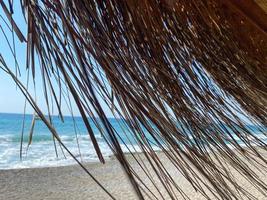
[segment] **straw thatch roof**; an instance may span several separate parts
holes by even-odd
[[[258,5],[267,13],[267,2],[264,0],[255,0]]]
[[[23,42],[27,42],[27,67],[32,73],[33,80],[36,70],[41,70],[47,94],[51,96],[61,114],[61,97],[67,94],[62,90],[56,95],[55,85],[50,79],[55,79],[60,88],[67,89],[73,97],[82,116],[100,161],[105,162],[87,117],[90,116],[121,164],[140,199],[146,194],[154,197],[135,171],[131,167],[122,151],[120,136],[109,121],[99,100],[100,97],[114,111],[114,115],[123,119],[123,123],[140,148],[158,176],[156,177],[172,199],[176,198],[176,192],[183,193],[155,153],[152,145],[158,146],[175,166],[199,192],[209,199],[203,188],[207,188],[219,199],[239,199],[239,193],[252,199],[253,194],[248,194],[231,175],[228,166],[232,167],[249,180],[258,189],[265,192],[267,187],[240,157],[247,159],[262,171],[267,169],[252,158],[256,155],[262,162],[267,163],[266,158],[262,157],[259,149],[266,151],[265,139],[254,134],[254,130],[247,126],[244,117],[266,137],[267,91],[267,16],[262,8],[266,5],[264,1],[257,1],[260,6],[251,0],[238,1],[234,0],[116,0],[109,1],[95,0],[33,1],[21,0],[22,8],[27,21],[27,36],[24,37],[12,18],[12,1],[6,4],[0,0],[1,6],[13,26],[10,30]],[[37,113],[50,129],[54,136],[69,153],[51,123],[44,116],[42,111],[2,57],[0,58],[1,66],[15,81]],[[141,159],[133,154],[134,157],[153,184],[153,179],[142,165]],[[40,66],[36,64],[36,52],[40,61]],[[52,102],[46,97],[48,108]],[[124,141],[130,147],[131,143]],[[198,171],[202,176],[196,176]],[[161,187],[155,183],[156,188]],[[90,172],[84,168],[90,176]],[[237,141],[242,141],[242,145]]]

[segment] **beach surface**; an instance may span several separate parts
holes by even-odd
[[[0,199],[7,200],[61,200],[71,199],[75,200],[96,199],[111,199],[78,165],[73,165],[69,166],[54,167],[42,168],[17,169],[7,170],[0,170]],[[87,163],[85,166],[103,185],[116,199],[138,199],[135,194],[125,175],[116,159],[112,158],[103,165],[99,163]],[[179,185],[190,198],[196,200],[206,199],[198,192],[196,192],[186,179],[180,174],[175,169],[162,153],[158,153],[159,157],[163,160],[168,171]],[[233,172],[234,177],[236,177],[240,185],[256,197],[256,199],[262,200],[267,199],[262,193],[258,191],[237,172]],[[145,176],[144,175],[138,165],[129,158],[130,162],[133,162],[133,166],[137,171],[140,176]],[[266,184],[267,182],[267,177],[265,173],[258,174]],[[164,199],[169,199],[166,193],[165,194]],[[154,189],[153,193],[157,195],[157,193]]]

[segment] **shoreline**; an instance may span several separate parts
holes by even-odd
[[[83,171],[79,165],[75,164],[74,165],[33,168],[9,169],[0,170],[0,199],[11,200],[37,200],[41,199],[50,200],[73,199],[73,200],[96,199],[110,199],[98,185]],[[118,199],[126,199],[133,200],[137,199],[130,184],[117,160],[112,155],[109,160],[108,159],[104,165],[98,162],[88,162],[84,164],[91,174],[96,177],[105,188]],[[169,172],[179,184],[179,185],[190,198],[196,200],[203,200],[205,199],[200,193],[195,191],[188,181],[176,170],[161,152],[157,152],[157,154],[164,163]],[[267,197],[262,194],[258,191],[241,176],[240,174],[233,172],[233,174],[241,185],[247,190],[253,194],[257,199],[262,200],[267,199]],[[127,155],[127,159],[131,162],[133,167],[141,177],[144,177],[138,165],[133,160],[131,156]],[[267,179],[266,174],[262,174],[261,177],[263,181],[267,184]],[[157,190],[152,190],[155,195],[157,195]],[[168,200],[166,192],[164,193],[164,197]],[[262,155],[267,157],[267,152]],[[139,156],[143,156],[141,152]],[[179,200],[181,196],[178,195]]]

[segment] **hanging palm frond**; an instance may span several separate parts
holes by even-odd
[[[208,199],[212,198],[205,192],[207,188],[215,199],[239,199],[242,194],[253,200],[253,195],[244,190],[232,176],[229,167],[235,169],[254,185],[258,189],[267,195],[267,186],[247,164],[244,160],[248,160],[260,170],[266,172],[266,167],[261,165],[255,156],[266,164],[267,160],[262,156],[261,151],[266,151],[266,133],[267,95],[266,85],[267,81],[267,16],[265,10],[267,4],[263,1],[258,4],[251,0],[238,1],[234,0],[113,0],[109,1],[97,0],[30,0],[21,0],[22,9],[27,21],[27,66],[31,69],[34,80],[36,68],[40,67],[44,81],[44,86],[52,89],[51,95],[55,102],[60,113],[61,105],[58,96],[53,89],[57,84],[69,90],[78,108],[100,161],[104,163],[104,159],[88,119],[92,120],[101,132],[105,140],[122,166],[140,199],[150,194],[150,190],[129,163],[121,148],[125,144],[134,158],[159,192],[159,197],[154,194],[150,198],[162,198],[160,187],[164,187],[171,199],[176,199],[179,193],[186,198],[183,192],[164,166],[162,161],[155,152],[154,146],[158,147],[195,189],[203,194]],[[114,117],[121,117],[124,127],[138,145],[157,177],[151,177],[149,172],[131,148],[131,140],[122,140],[108,119],[100,99],[104,101],[114,113]],[[42,120],[46,119],[27,91],[1,58],[2,68],[13,77]],[[256,125],[265,138],[259,138],[247,124],[248,119],[250,124]],[[11,14],[4,2],[0,0],[1,5],[13,25],[12,12]],[[21,31],[14,25],[16,35],[24,42]],[[64,147],[53,127],[49,128]],[[35,63],[36,53],[40,61],[40,66]],[[154,179],[160,180],[158,184],[154,184]],[[49,120],[44,122],[49,126]],[[52,77],[57,81],[51,82]]]

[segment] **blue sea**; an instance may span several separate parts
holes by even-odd
[[[0,169],[28,168],[37,167],[60,166],[75,164],[75,162],[65,150],[61,149],[59,144],[56,141],[56,151],[52,135],[46,126],[41,120],[37,120],[34,127],[32,141],[31,145],[28,146],[29,136],[33,115],[25,115],[24,132],[22,154],[22,159],[20,159],[20,145],[24,114],[12,114],[0,113]],[[83,162],[93,162],[98,161],[98,159],[87,131],[84,125],[81,117],[64,117],[64,124],[56,115],[53,119],[53,124],[59,134],[62,141],[75,156],[78,159]],[[129,133],[123,132],[120,121],[110,118],[109,121],[124,141],[130,141],[133,145],[130,150],[139,151],[138,146],[134,144],[134,142]],[[104,157],[108,159],[113,153],[105,142],[97,128],[91,123],[94,133]],[[253,131],[260,138],[266,140],[267,139],[265,135],[261,134],[257,131],[257,127],[250,126],[249,129]],[[122,147],[123,151],[127,152],[128,150],[123,144]]]
[[[23,114],[12,114],[0,113],[0,169],[25,168],[37,167],[60,166],[74,164],[75,162],[66,151],[61,149],[60,145],[56,141],[56,150],[51,133],[46,126],[41,120],[36,120],[33,132],[32,142],[30,146],[28,147],[29,136],[33,115],[25,115],[24,132],[22,154],[22,159],[20,159],[20,145],[23,122]],[[82,162],[98,161],[98,159],[94,149],[87,131],[82,121],[82,117],[64,117],[64,123],[57,117],[53,117],[53,124],[63,142],[74,155]],[[97,128],[92,123],[92,127],[97,140],[104,156],[107,160],[112,153],[112,152],[101,136],[101,135]],[[108,119],[118,132],[122,132],[122,129],[116,119]],[[128,150],[123,147],[123,149],[126,153]]]

